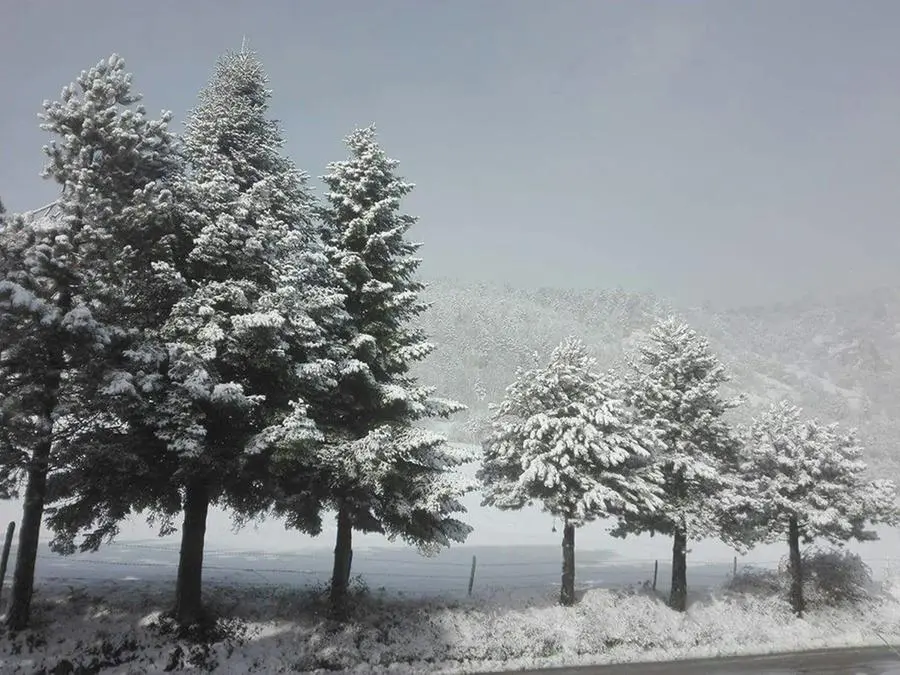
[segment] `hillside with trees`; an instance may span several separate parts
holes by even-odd
[[[721,310],[708,307],[680,307],[662,297],[622,290],[532,290],[440,279],[429,282],[424,297],[433,304],[423,318],[425,328],[439,348],[418,370],[428,379],[441,382],[446,393],[470,407],[442,428],[455,440],[481,442],[489,423],[488,403],[500,400],[517,367],[530,368],[569,335],[577,335],[588,345],[603,369],[624,365],[624,354],[641,341],[655,320],[674,312],[706,337],[733,377],[723,390],[733,395],[745,393],[748,401],[735,414],[745,422],[777,401],[788,398],[810,414],[858,428],[872,469],[900,477],[900,461],[892,450],[900,434],[900,422],[895,413],[900,406],[896,367],[900,360],[900,289],[880,289],[862,294],[822,298],[765,306]]]

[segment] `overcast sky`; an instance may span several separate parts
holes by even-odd
[[[530,285],[648,289],[680,301],[736,304],[900,283],[900,2],[798,1],[625,2],[542,0],[384,0],[227,2],[222,0],[98,1],[0,0],[0,195],[10,210],[28,210],[54,199],[55,187],[38,178],[46,135],[37,128],[36,112],[82,70],[115,51],[124,56],[150,111],[172,109],[179,129],[220,53],[248,39],[270,72],[274,115],[284,123],[289,155],[314,177],[345,153],[340,140],[355,126],[377,122],[382,142],[417,188],[405,206],[422,220],[414,234],[423,242],[424,274]]]

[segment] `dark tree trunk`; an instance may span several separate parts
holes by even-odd
[[[7,616],[7,625],[12,631],[24,630],[29,622],[31,601],[33,593],[35,569],[46,493],[48,466],[51,448],[51,442],[49,436],[35,447],[28,471],[26,487],[11,594],[10,606]]]
[[[47,479],[52,449],[53,414],[57,404],[63,364],[63,353],[60,348],[50,354],[48,377],[43,383],[42,424],[46,433],[35,446],[28,466],[27,479],[10,602],[6,621],[9,629],[16,631],[26,628],[30,618],[30,606],[33,593],[36,562],[47,488]]]
[[[330,598],[332,613],[337,618],[344,618],[347,613],[347,599],[352,558],[352,519],[348,507],[342,503],[338,509],[337,522],[337,535],[334,553],[334,562],[330,593]]]
[[[563,555],[562,574],[562,580],[560,598],[560,604],[564,606],[572,606],[575,602],[575,592],[574,588],[575,580],[575,526],[566,521],[564,525],[563,534],[562,551]]]
[[[686,572],[687,538],[684,526],[680,526],[674,531],[672,561],[672,575],[669,604],[671,608],[681,612],[686,611],[687,599],[687,583]]]
[[[210,497],[208,484],[205,479],[197,477],[190,480],[186,487],[184,503],[184,517],[176,587],[176,596],[173,616],[178,623],[184,626],[200,623],[205,618],[202,605],[202,573],[206,524]]]
[[[802,561],[800,547],[800,538],[799,525],[796,518],[792,517],[789,523],[789,528],[788,539],[790,554],[791,582],[791,594],[790,598],[792,607],[798,617],[802,617],[805,609],[805,603],[803,595],[803,576]]]

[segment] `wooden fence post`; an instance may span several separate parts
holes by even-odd
[[[477,556],[473,555],[471,568],[468,586],[468,595],[471,596],[472,594],[475,576],[476,570],[476,557]]]
[[[652,591],[656,591],[657,586],[658,570],[658,560],[655,560],[654,563],[653,579],[652,586]]]
[[[734,556],[733,561],[733,578],[736,578],[737,572],[737,556]]]
[[[11,521],[8,525],[2,553],[2,557],[0,557],[0,596],[2,596],[2,590],[8,565],[8,561],[15,528],[15,522]]]

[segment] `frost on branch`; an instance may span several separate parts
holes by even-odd
[[[358,511],[370,504],[371,516],[359,515],[358,528],[383,533],[391,539],[400,538],[417,547],[424,553],[433,553],[454,543],[463,542],[472,529],[455,516],[466,511],[460,499],[475,488],[474,483],[460,475],[455,469],[475,458],[448,443],[441,435],[420,428],[401,425],[382,425],[362,438],[342,444],[328,444],[323,449],[323,459],[330,473],[343,481],[345,493]]]

